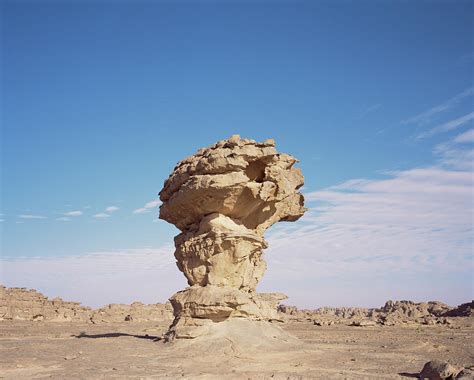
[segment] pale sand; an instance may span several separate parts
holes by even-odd
[[[398,326],[352,327],[340,325],[318,327],[309,322],[293,322],[281,325],[286,331],[300,339],[298,343],[276,343],[273,347],[257,348],[245,331],[237,341],[223,337],[213,341],[201,341],[183,340],[169,344],[153,341],[154,337],[161,336],[168,327],[168,323],[130,323],[94,325],[74,323],[55,323],[8,321],[0,321],[0,377],[7,379],[46,378],[67,379],[125,378],[138,379],[142,378],[255,379],[308,379],[312,378],[341,379],[374,379],[413,378],[428,360],[442,359],[460,367],[474,365],[473,318],[458,318],[454,326]]]

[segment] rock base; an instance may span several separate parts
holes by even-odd
[[[174,330],[176,334],[171,340],[169,334],[173,329],[167,332],[164,342],[179,346],[183,344],[196,344],[200,346],[207,346],[206,351],[211,351],[230,342],[235,350],[239,351],[248,352],[250,347],[257,349],[271,349],[276,346],[281,347],[285,345],[292,346],[298,346],[302,344],[300,340],[282,329],[278,322],[273,322],[258,320],[252,320],[245,318],[232,318],[221,322],[214,322],[210,320],[202,320],[200,326],[186,326],[178,324]]]
[[[250,321],[259,321],[268,322],[280,320],[277,310],[277,306],[280,301],[287,298],[283,293],[264,293],[246,292],[230,287],[221,287],[208,285],[204,287],[198,286],[192,286],[175,294],[170,300],[174,310],[175,319],[166,335],[166,341],[177,339],[192,339],[209,333],[209,329],[213,326],[234,319],[244,318]]]

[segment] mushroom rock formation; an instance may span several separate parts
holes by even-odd
[[[262,256],[267,244],[263,236],[267,228],[279,221],[297,221],[305,212],[303,195],[297,190],[305,183],[300,169],[293,167],[297,161],[293,156],[276,152],[274,140],[270,139],[260,143],[235,135],[200,151],[178,163],[160,193],[161,204],[159,217],[175,225],[182,232],[175,237],[175,256],[179,270],[183,272],[190,286],[174,295],[170,300],[173,306],[175,319],[167,334],[167,339],[182,338],[193,338],[207,333],[211,324],[238,318],[259,321],[278,319],[276,305],[287,296],[273,293],[267,294],[256,293],[256,286],[267,268]]]

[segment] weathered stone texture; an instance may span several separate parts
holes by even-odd
[[[295,221],[305,213],[303,195],[297,190],[305,183],[300,169],[293,167],[297,160],[290,155],[277,153],[273,139],[260,143],[234,135],[230,139],[221,141],[207,148],[201,149],[194,155],[178,163],[159,194],[162,202],[160,209],[160,218],[172,223],[182,231],[175,239],[177,265],[187,278],[190,287],[172,297],[171,302],[174,308],[175,320],[172,330],[172,336],[191,337],[191,330],[198,331],[197,327],[209,322],[237,317],[259,320],[277,319],[276,306],[281,296],[263,296],[256,293],[256,288],[266,269],[266,264],[263,258],[263,249],[268,248],[263,235],[270,226],[279,221]]]

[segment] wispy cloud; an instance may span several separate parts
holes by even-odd
[[[474,141],[474,133],[472,129],[463,133],[446,142],[437,145],[434,150],[438,157],[438,161],[440,165],[458,170],[469,171],[474,172],[474,150],[472,144]]]
[[[100,219],[106,219],[110,217],[112,213],[113,213],[119,210],[120,208],[116,206],[110,206],[105,209],[105,212],[101,212],[94,215],[93,214],[93,218]]]
[[[358,119],[362,119],[369,115],[369,114],[374,112],[380,108],[381,106],[381,104],[374,104],[363,111],[358,117]]]
[[[471,87],[453,97],[445,102],[427,110],[419,114],[409,118],[402,121],[403,124],[415,124],[420,126],[425,125],[429,123],[439,114],[449,110],[459,103],[464,99],[470,96],[474,95],[474,87]]]
[[[471,113],[450,121],[437,126],[433,128],[426,132],[420,133],[416,138],[419,139],[430,137],[434,135],[456,129],[460,127],[465,125],[473,120],[474,120],[474,112]]]
[[[162,203],[161,202],[160,200],[154,200],[147,203],[141,208],[139,208],[133,211],[134,214],[142,214],[150,212],[151,210],[155,208]]]
[[[455,143],[474,143],[474,129],[471,129],[457,136],[454,140]]]
[[[471,299],[472,295],[470,280],[474,261],[472,248],[474,243],[474,227],[472,221],[474,210],[473,195],[474,179],[471,155],[454,141],[448,143],[452,152],[458,152],[456,157],[447,157],[437,150],[438,165],[388,173],[386,178],[374,180],[364,179],[354,179],[335,186],[306,194],[305,198],[310,209],[300,222],[294,225],[280,224],[273,229],[267,237],[270,246],[266,255],[269,263],[268,275],[264,278],[261,290],[270,291],[278,283],[294,284],[285,289],[281,286],[275,290],[288,292],[295,303],[310,306],[316,302],[321,304],[377,305],[389,298],[406,298],[424,300],[435,298],[454,304]],[[454,277],[467,279],[452,282],[440,280]],[[317,292],[318,287],[324,288],[325,292]]]
[[[25,214],[21,214],[17,216],[22,219],[47,219],[47,217],[42,215]]]
[[[55,219],[58,221],[70,221],[71,219],[71,218],[63,216],[64,217],[59,217]]]
[[[63,215],[67,217],[69,216],[71,217],[75,217],[83,215],[83,212],[82,211],[76,210],[77,211],[72,211],[64,213]]]
[[[7,286],[17,286],[34,288],[39,290],[51,297],[59,296],[67,300],[75,300],[94,307],[98,307],[108,303],[131,303],[138,300],[147,303],[165,302],[173,294],[186,286],[185,277],[176,269],[173,248],[169,245],[158,248],[148,248],[128,249],[87,253],[80,255],[45,257],[2,258],[0,262],[2,269],[2,283]]]
[[[111,217],[110,216],[110,214],[104,213],[98,213],[94,215],[93,214],[93,218],[99,219],[103,219]]]

